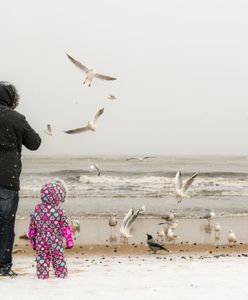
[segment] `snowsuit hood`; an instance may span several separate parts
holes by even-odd
[[[10,108],[14,109],[17,107],[19,100],[20,97],[19,96],[17,90],[11,83],[4,81],[0,81],[0,104],[6,106],[10,107]]]
[[[53,205],[58,205],[63,202],[65,201],[66,196],[67,192],[66,187],[64,183],[60,181],[57,181],[53,182],[48,182],[43,185],[40,192],[40,196],[43,203],[45,203]]]

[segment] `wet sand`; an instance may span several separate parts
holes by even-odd
[[[162,251],[158,251],[155,256],[162,256],[173,257],[174,255],[178,255],[183,256],[187,255],[207,257],[217,256],[219,257],[223,256],[236,255],[241,256],[248,257],[248,244],[239,244],[227,245],[229,244],[222,245],[200,244],[190,244],[167,244],[166,246],[170,252]],[[107,257],[126,256],[154,256],[154,255],[145,244],[137,245],[138,244],[125,245],[111,245],[108,244],[104,245],[86,245],[82,246],[76,245],[73,249],[65,250],[66,256],[73,256],[77,258],[77,259],[82,258],[89,256],[98,256]],[[23,250],[13,255],[17,257],[25,255],[35,255],[35,252],[27,242],[26,244],[22,245],[15,244],[14,249],[18,249]]]
[[[237,243],[248,244],[248,217],[240,217],[223,217],[215,218],[211,224],[215,222],[219,222],[221,226],[220,238],[216,239],[212,225],[208,226],[207,220],[201,219],[179,219],[178,227],[175,230],[175,234],[181,237],[176,240],[177,244],[189,242],[191,244],[195,243],[199,244],[218,245],[226,244],[228,232],[231,228],[235,232],[237,239]],[[108,244],[117,245],[122,244],[120,237],[119,230],[122,220],[118,218],[118,223],[115,229],[111,230],[108,224],[108,217],[85,217],[77,220],[80,220],[80,234],[74,238],[76,238],[76,245],[103,245]],[[129,245],[134,243],[139,244],[141,243],[146,244],[146,233],[152,234],[155,239],[157,238],[157,232],[161,226],[157,225],[158,223],[164,221],[160,218],[155,217],[145,218],[140,217],[135,222],[131,234],[134,236],[129,239]],[[26,241],[18,239],[19,236],[27,231],[29,221],[26,219],[18,219],[16,223],[16,236],[15,243],[21,245],[25,244]],[[165,241],[167,245],[175,243],[171,242]]]

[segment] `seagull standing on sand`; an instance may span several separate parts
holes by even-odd
[[[195,178],[199,173],[200,172],[197,172],[184,182],[184,185],[182,182],[182,176],[180,171],[178,171],[175,178],[176,190],[176,198],[178,199],[178,203],[181,202],[184,197],[186,197],[186,193],[189,187],[193,182]]]
[[[221,227],[219,223],[215,223],[214,226],[215,237],[217,240],[220,236]]]
[[[91,131],[95,132],[96,130],[96,122],[101,115],[103,114],[104,110],[104,108],[103,108],[99,110],[96,114],[93,121],[88,121],[88,125],[80,128],[64,131],[65,133],[70,134],[83,133],[81,132]]]
[[[47,130],[44,131],[46,134],[52,136],[52,129],[50,124],[47,124]]]
[[[168,249],[156,242],[150,234],[147,234],[147,241],[148,247],[152,250],[155,255],[157,251],[160,250],[164,250],[168,252],[171,252]]]
[[[167,237],[169,241],[174,241],[175,243],[176,238],[179,238],[179,236],[174,233],[171,227],[168,227],[167,233]]]
[[[235,233],[231,230],[229,230],[228,237],[228,242],[231,243],[236,243],[237,240],[236,237]]]
[[[71,55],[66,54],[68,58],[69,58],[71,62],[81,70],[83,70],[86,74],[85,80],[84,80],[83,84],[88,84],[89,88],[90,87],[92,82],[94,78],[96,78],[104,80],[116,80],[117,78],[112,77],[100,74],[95,72],[95,70],[87,68],[86,66],[81,63],[70,56]]]
[[[118,223],[116,218],[116,214],[112,214],[112,215],[109,220],[109,225],[111,228],[111,236],[112,234],[112,229],[116,227],[117,223]]]
[[[132,235],[130,235],[130,232],[131,226],[138,216],[140,214],[144,212],[145,211],[145,207],[144,205],[138,209],[135,212],[133,208],[131,208],[124,218],[122,224],[120,228],[120,232],[122,239],[123,237],[124,243],[128,243],[128,238],[132,237]]]
[[[162,243],[166,235],[166,234],[163,227],[161,227],[157,232],[158,240],[160,237],[160,242]]]

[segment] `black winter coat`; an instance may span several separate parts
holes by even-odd
[[[0,187],[16,191],[20,190],[20,185],[19,180],[22,167],[21,160],[21,156],[22,144],[30,150],[36,150],[40,147],[41,139],[39,136],[30,126],[26,120],[24,116],[12,109],[13,96],[10,92],[6,87],[0,85]]]

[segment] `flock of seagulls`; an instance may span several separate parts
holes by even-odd
[[[175,215],[172,211],[168,214],[161,217],[164,221],[157,224],[160,225],[164,225],[164,227],[160,227],[157,232],[157,238],[158,239],[154,240],[151,234],[147,234],[147,244],[150,249],[155,253],[159,250],[164,250],[170,252],[164,245],[165,242],[171,242],[171,241],[175,242],[180,237],[173,231],[177,228],[179,221],[175,219]],[[145,211],[145,207],[143,206],[135,211],[132,207],[125,216],[123,220],[121,225],[120,230],[121,239],[123,239],[124,244],[128,243],[128,238],[133,237],[130,233],[132,226],[138,215]],[[213,227],[209,222],[207,226],[212,226],[214,231],[215,236],[216,240],[220,238],[220,234],[221,228],[220,224],[216,222]],[[117,221],[116,214],[112,214],[109,220],[109,225],[111,228],[111,237],[112,235],[112,229],[115,228],[118,222]],[[237,239],[235,234],[231,229],[228,233],[227,239],[229,243],[236,243]],[[211,211],[200,219],[205,219],[209,221],[214,219],[215,215],[214,211]]]
[[[98,73],[93,69],[91,69],[87,67],[83,64],[66,53],[66,54],[69,59],[76,67],[85,72],[85,78],[83,82],[83,84],[87,85],[90,87],[94,78],[110,81],[116,80],[117,78],[105,75]],[[98,110],[94,117],[93,121],[88,121],[87,125],[74,129],[64,131],[65,133],[70,134],[74,134],[86,132],[90,131],[95,133],[96,129],[96,123],[99,117],[103,114],[105,108],[101,108],[103,109]],[[45,131],[46,134],[52,136],[52,129],[51,124],[47,124],[47,128]],[[110,93],[107,99],[114,101],[112,100],[117,100],[117,97],[111,94]]]
[[[166,227],[161,227],[156,234],[162,243],[166,237],[170,241],[174,241],[179,237],[174,232],[174,231],[178,225],[178,220],[175,220],[174,212],[169,212],[171,213],[162,217],[165,222],[162,222],[157,225],[163,225]],[[83,83],[91,88],[92,82],[95,78],[101,80],[112,81],[117,79],[117,78],[96,72],[93,68],[89,68],[66,53],[69,60],[79,69],[85,73],[85,77]],[[120,228],[120,232],[125,244],[128,240],[128,238],[132,236],[130,233],[132,224],[133,224],[137,217],[145,211],[145,207],[143,206],[135,211],[132,207],[124,218]],[[176,173],[175,182],[176,197],[179,203],[181,203],[183,198],[187,198],[187,191],[192,184],[200,172],[195,172],[192,176],[183,182],[182,179],[182,174],[180,170]],[[99,118],[104,112],[104,108],[100,108],[96,113],[93,119],[82,127],[77,128],[64,131],[67,134],[76,134],[90,131],[95,133],[97,126],[97,122]],[[147,242],[150,249],[155,253],[159,250],[170,251],[157,242],[156,242],[150,234],[147,234]],[[93,163],[90,163],[89,170],[96,173],[98,177],[102,174],[97,164]],[[131,157],[126,159],[126,161],[137,160],[141,162],[145,160],[155,158],[154,156],[145,156],[143,157]],[[211,226],[211,222],[215,216],[215,211],[211,211],[202,218],[208,220],[208,226]],[[116,214],[113,214],[109,221],[109,225],[111,228],[111,233],[117,224]],[[214,223],[214,231],[217,239],[220,235],[221,227],[219,223]],[[229,243],[236,242],[236,237],[234,232],[230,229],[228,236]],[[52,137],[53,133],[51,124],[47,124],[45,132],[48,135]],[[76,233],[80,231],[79,222],[74,222],[72,225]],[[108,99],[112,101],[118,100],[116,96],[109,94]]]

